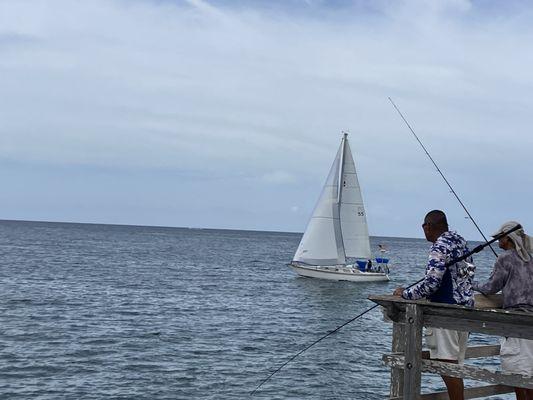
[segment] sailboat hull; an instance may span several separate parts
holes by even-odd
[[[354,268],[340,266],[305,266],[292,263],[293,264],[288,264],[298,275],[306,277],[324,279],[338,281],[367,282],[389,281],[389,277],[386,273],[372,272],[362,272]]]

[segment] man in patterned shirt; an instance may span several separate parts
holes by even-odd
[[[409,289],[397,288],[393,294],[403,298],[415,300],[425,298],[433,302],[473,306],[473,299],[472,280],[474,273],[474,265],[464,261],[452,265],[446,268],[445,264],[464,255],[469,252],[465,239],[455,232],[449,230],[446,215],[441,210],[433,210],[426,215],[422,226],[426,239],[433,243],[430,250],[425,276],[423,281]],[[464,359],[468,337],[469,333],[445,329],[435,328],[426,338],[426,343],[430,349],[430,358],[436,360],[457,363],[462,363]],[[464,400],[464,387],[462,378],[442,376],[445,383],[451,400]]]

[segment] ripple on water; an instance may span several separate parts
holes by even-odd
[[[257,385],[290,357],[371,305],[366,299],[369,294],[387,292],[418,279],[426,256],[427,243],[418,239],[376,238],[371,244],[387,243],[394,266],[391,283],[358,284],[297,278],[285,263],[291,259],[301,236],[297,234],[66,224],[0,222],[2,294],[0,306],[0,397],[12,399],[38,398],[44,400],[66,398],[205,399],[246,398]],[[381,364],[381,354],[390,347],[391,328],[376,310],[322,341],[289,364],[261,388],[254,399],[382,399],[388,392],[389,371]],[[424,387],[435,389],[443,387],[438,377],[424,377]],[[473,334],[473,340],[484,344],[497,342],[495,338]],[[498,366],[497,357],[485,361],[491,366]],[[489,269],[478,265],[480,273],[488,275]],[[493,259],[481,255],[488,267]]]

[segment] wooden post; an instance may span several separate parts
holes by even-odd
[[[406,304],[406,317],[405,332],[406,336],[404,380],[403,400],[418,400],[421,392],[421,362],[423,315],[422,308],[415,304]]]
[[[491,384],[465,389],[465,399],[482,398],[498,394],[513,393],[514,387],[533,388],[533,377],[502,371],[497,371],[467,364],[461,365],[423,358],[421,353],[422,337],[422,327],[444,328],[500,336],[516,337],[533,340],[533,314],[524,312],[496,309],[490,303],[487,308],[474,308],[419,300],[415,301],[403,299],[390,295],[371,296],[370,299],[385,308],[387,317],[394,321],[393,330],[393,353],[383,355],[384,364],[392,368],[391,381],[391,400],[406,400],[410,399],[441,400],[449,398],[447,392],[436,392],[420,395],[421,372],[428,372],[433,374],[449,376],[486,382]],[[471,347],[467,349],[466,358],[491,357],[499,354],[500,347],[496,344],[491,346]],[[403,391],[402,389],[402,375],[397,372],[403,369]]]
[[[404,381],[404,373],[403,369],[397,368],[391,368],[391,379],[390,394],[390,398],[398,398],[403,395]],[[405,350],[405,325],[402,323],[393,322],[392,353],[403,353]]]

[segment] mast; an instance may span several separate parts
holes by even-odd
[[[342,140],[341,138],[342,144],[342,149],[340,161],[340,165],[338,178],[337,197],[337,202],[340,206],[342,194],[343,181],[344,167],[345,151],[346,147],[347,133],[343,131],[342,130],[343,136]]]
[[[338,230],[340,234],[340,241],[342,245],[342,250],[344,255],[345,263],[347,263],[345,245],[342,231],[341,218],[341,211],[340,213],[341,207],[342,191],[344,184],[344,177],[343,179],[344,171],[344,166],[346,147],[347,135],[349,133],[342,131],[343,135],[342,142],[342,149],[340,163],[338,183],[337,213],[339,223],[338,226]]]

